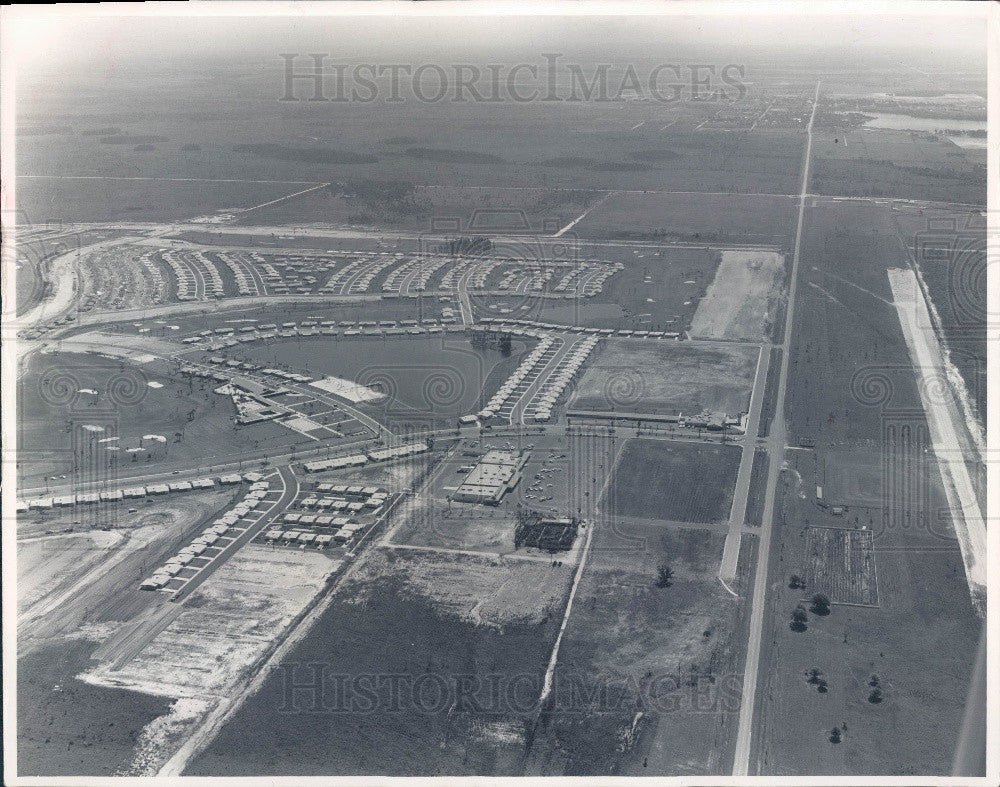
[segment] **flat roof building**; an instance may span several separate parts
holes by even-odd
[[[462,483],[451,495],[451,499],[461,502],[473,502],[497,506],[506,493],[516,487],[520,479],[522,470],[528,459],[529,454],[525,452],[491,450],[481,457],[472,470],[467,474]]]

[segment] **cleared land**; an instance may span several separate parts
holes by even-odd
[[[731,414],[747,412],[758,355],[758,347],[729,344],[690,344],[608,339],[588,364],[569,405],[571,409],[641,413],[674,413],[697,414],[704,410],[721,411]]]
[[[236,774],[362,774],[403,775],[470,774],[512,775],[519,772],[560,610],[571,579],[570,568],[522,561],[508,562],[458,555],[371,550],[338,588],[335,597],[316,624],[256,695],[250,697],[186,771],[187,775]],[[289,681],[306,682],[313,679],[320,668],[330,690],[320,693],[288,690]]]
[[[229,493],[213,492],[144,504],[137,514],[127,514],[124,506],[107,506],[121,512],[86,513],[92,506],[20,518],[17,568],[20,607],[18,642],[18,765],[21,774],[48,776],[75,774],[110,775],[132,761],[134,748],[145,725],[169,712],[170,699],[138,692],[93,685],[77,679],[79,674],[94,667],[91,657],[101,643],[152,615],[168,601],[161,594],[140,592],[137,585],[154,563],[159,564],[191,539],[229,498]],[[84,521],[82,532],[45,537],[45,530],[81,529],[73,521]],[[93,527],[113,526],[114,531],[88,530]]]
[[[692,321],[690,332],[693,337],[734,340],[766,340],[773,322],[785,270],[784,257],[774,252],[726,250],[722,252],[721,263],[705,296],[701,301]]]
[[[242,680],[248,679],[250,669],[266,654],[277,636],[324,586],[326,576],[340,564],[320,552],[280,550],[249,544],[223,565],[169,618],[169,624],[148,640],[139,628],[104,643],[100,651],[101,664],[79,677],[90,683],[174,698],[169,713],[148,724],[141,733],[133,760],[120,769],[123,775],[153,775],[166,760],[186,733]]]
[[[640,439],[632,439],[627,442],[614,474],[606,505],[612,514],[629,517],[689,522],[721,522],[728,517],[741,451],[740,447]]]
[[[986,526],[967,463],[975,457],[961,421],[961,414],[948,382],[946,362],[935,334],[927,307],[912,271],[890,268],[888,273],[903,331],[913,364],[920,377],[920,394],[939,468],[944,471],[943,480],[973,599],[977,604],[986,605]]]

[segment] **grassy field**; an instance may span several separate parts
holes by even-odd
[[[621,533],[610,527],[598,527],[560,650],[552,708],[542,718],[528,765],[528,774],[579,776],[718,774],[726,771],[727,741],[739,703],[739,684],[734,679],[741,652],[739,620],[745,604],[727,593],[716,580],[723,535],[655,524],[630,526]],[[667,564],[674,572],[670,587],[656,587],[657,568]],[[623,548],[623,534],[633,546]]]
[[[885,266],[899,265],[902,252],[889,216],[881,209],[847,203],[807,210],[801,276],[788,389],[790,442],[815,441],[815,450],[788,451],[779,491],[771,580],[780,591],[771,599],[761,658],[769,670],[757,696],[767,697],[757,721],[752,767],[766,774],[860,773],[881,774],[947,773],[956,746],[974,654],[983,622],[974,610],[935,461],[924,453],[926,427],[910,361],[889,297]],[[834,605],[829,616],[809,613],[805,632],[788,627],[793,608],[813,590],[788,587],[791,573],[807,578],[811,559],[814,566],[811,582],[831,582],[830,595],[873,587],[877,577],[877,606]],[[831,575],[826,564],[818,576],[809,553],[813,527],[871,531],[872,548],[868,564],[839,546],[841,567]],[[805,672],[815,667],[829,684],[824,694],[805,681]],[[815,487],[823,486],[826,503],[845,507],[839,516],[818,504]],[[834,725],[842,730],[840,744],[828,740]],[[874,680],[883,693],[880,701],[870,701]]]
[[[759,448],[755,450],[748,495],[748,501],[745,516],[745,523],[752,526],[760,526],[762,522],[764,498],[766,493],[766,486],[769,460],[767,452]]]
[[[838,519],[816,507],[809,495],[796,495],[797,486],[782,486],[778,520],[781,536],[775,567],[775,586],[781,588],[772,601],[773,619],[765,634],[765,654],[771,669],[765,687],[770,698],[761,720],[758,756],[763,773],[786,775],[849,772],[867,774],[947,773],[957,743],[971,668],[982,622],[973,611],[960,554],[953,539],[920,527],[884,529],[872,535],[877,573],[877,606],[833,606],[829,616],[809,614],[806,632],[794,632],[788,627],[791,611],[815,590],[787,588],[790,573],[809,578],[809,544],[814,525],[832,526]],[[802,452],[791,452],[792,471],[799,474],[806,490],[814,479],[812,458]],[[805,681],[804,672],[818,668],[829,685],[823,695]],[[855,587],[871,574],[864,570],[837,574]],[[870,702],[873,675],[884,695],[880,702]],[[827,738],[834,725],[842,729],[842,742],[833,745]],[[856,528],[855,515],[866,524],[865,514],[851,507],[848,514],[849,525]],[[836,601],[837,587],[826,589]]]
[[[572,229],[573,233],[582,238],[603,237],[642,240],[677,241],[692,243],[720,243],[775,244],[787,249],[793,241],[795,197],[760,194],[712,194],[628,193],[614,195],[592,211]]]
[[[648,413],[675,413],[696,414],[705,409],[722,411],[733,414],[747,412],[758,356],[758,347],[730,344],[694,344],[617,339],[608,339],[587,365],[569,405],[572,409]]]
[[[740,455],[739,447],[676,441],[672,442],[642,439],[633,439],[626,444],[615,473],[604,505],[611,513],[628,517],[689,522],[716,522],[728,518]]]
[[[790,347],[789,410],[787,415],[792,445],[803,435],[827,445],[844,441],[877,447],[882,405],[898,410],[920,410],[921,404],[913,379],[913,375],[885,271],[886,265],[904,265],[905,256],[887,210],[860,203],[840,203],[806,212],[803,240],[807,263],[801,267],[796,313],[808,316],[808,333]]]
[[[851,196],[912,198],[979,204],[985,204],[985,175],[980,158],[973,152],[962,149],[942,136],[907,131],[863,129],[846,134],[824,132],[814,141],[810,188],[813,193]]]

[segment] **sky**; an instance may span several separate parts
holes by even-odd
[[[883,15],[810,14],[785,15],[729,14],[724,15],[541,17],[534,16],[356,17],[107,17],[47,16],[29,20],[13,34],[9,19],[6,26],[24,69],[56,72],[66,67],[113,65],[132,67],[181,66],[191,61],[269,62],[280,52],[322,52],[341,59],[412,59],[446,56],[509,58],[531,53],[554,52],[609,60],[644,57],[669,62],[691,57],[765,59],[781,56],[807,60],[840,60],[859,63],[903,56],[919,63],[985,67],[985,23],[970,17],[914,14],[929,5],[911,2],[902,13]],[[791,5],[797,12],[806,10],[806,5]]]

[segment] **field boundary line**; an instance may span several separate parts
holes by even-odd
[[[544,707],[546,701],[551,694],[561,641],[568,624],[574,599],[578,589],[589,554],[592,538],[596,523],[590,522],[588,529],[587,538],[574,580],[557,638],[552,651],[546,672],[542,692],[539,698],[539,707]]]
[[[312,192],[331,185],[329,182],[319,184],[295,193],[287,195],[281,197],[252,207],[241,209],[237,212],[241,215],[266,207]]]
[[[556,238],[560,237],[585,218],[590,212],[598,207],[617,192],[615,191],[609,191],[597,202],[585,210],[582,214],[551,236],[551,237]]]

